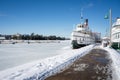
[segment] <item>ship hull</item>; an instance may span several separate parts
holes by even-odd
[[[78,45],[77,40],[73,40],[71,44],[72,44],[72,48],[75,49],[77,49],[88,45],[90,44],[79,44]]]
[[[116,49],[120,49],[120,43],[117,42],[113,42],[111,46],[112,48]]]

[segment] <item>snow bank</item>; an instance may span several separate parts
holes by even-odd
[[[37,61],[23,65],[16,67],[6,70],[0,72],[0,80],[35,80],[39,79],[40,80],[44,80],[45,78],[54,74],[61,71],[61,70],[67,68],[70,64],[71,66],[71,63],[82,56],[83,56],[89,52],[87,51],[90,51],[94,46],[95,45],[91,45],[78,49],[73,50],[68,48],[68,47],[62,49],[61,54],[53,57],[48,58],[38,61]]]
[[[120,80],[120,53],[119,53],[115,50],[111,48],[107,47],[106,48],[102,48],[104,49],[109,52],[107,53],[109,54],[112,61],[113,75],[113,80]]]

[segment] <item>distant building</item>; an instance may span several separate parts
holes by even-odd
[[[5,37],[0,37],[0,45],[2,41],[5,40]]]
[[[102,40],[102,45],[103,47],[107,47],[109,45],[110,41],[109,37],[103,37]]]
[[[95,32],[93,32],[93,34],[95,37],[95,42],[101,42],[101,33]]]
[[[19,40],[21,35],[22,34],[17,33],[17,34],[12,35],[12,39],[14,39]]]
[[[5,40],[5,37],[0,37],[0,40]]]

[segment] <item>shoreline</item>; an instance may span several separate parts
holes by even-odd
[[[29,43],[27,44],[34,43],[60,43],[62,41],[71,41],[69,40],[0,40],[0,44],[10,44],[23,43]]]

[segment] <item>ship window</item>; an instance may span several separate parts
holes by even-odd
[[[120,32],[119,34],[119,39],[120,37]]]
[[[82,38],[79,39],[82,41]]]
[[[118,38],[118,33],[117,35],[117,40]]]
[[[113,39],[115,39],[115,33],[113,36]]]
[[[115,38],[117,38],[117,34],[116,33]]]

